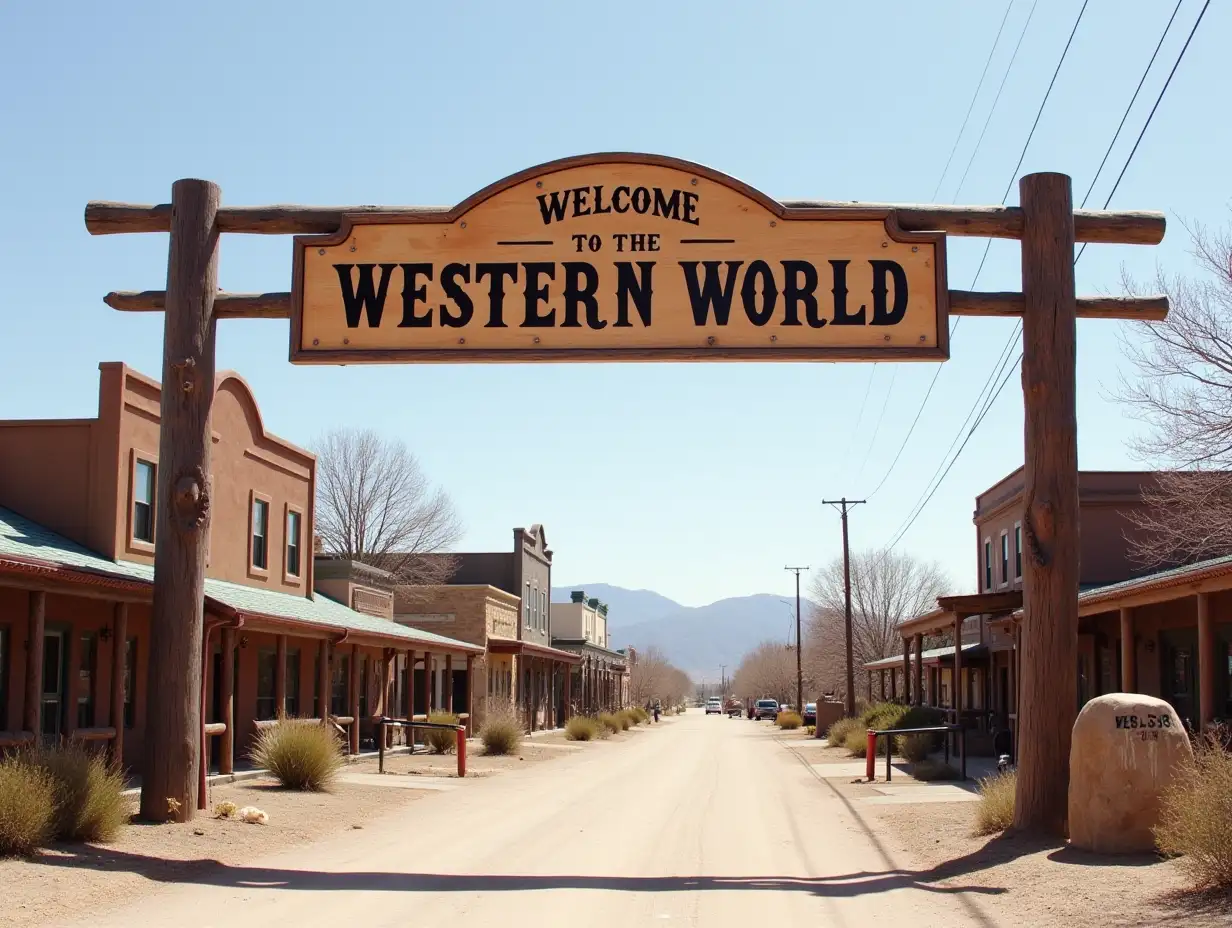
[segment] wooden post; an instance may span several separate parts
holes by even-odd
[[[394,682],[393,678],[395,651],[391,648],[387,648],[382,651],[381,678],[381,697],[380,702],[382,715],[390,716],[394,715],[392,708]],[[393,742],[394,726],[389,726],[377,735],[383,737],[386,748],[392,748]],[[357,712],[353,713],[356,719],[354,724],[358,729],[358,717]],[[354,705],[358,711],[358,689]],[[356,736],[356,753],[358,753],[358,736]],[[352,666],[352,675],[356,671]]]
[[[964,620],[962,616],[956,616],[954,626],[955,649],[952,676],[952,705],[955,716],[955,724],[962,725],[961,714],[963,710],[962,663],[962,627]]]
[[[319,708],[321,724],[327,726],[330,713],[331,693],[330,694],[331,672],[330,664],[331,654],[330,643],[329,639],[321,639],[319,647],[319,654],[317,687],[319,692]]]
[[[200,757],[200,701],[205,563],[211,507],[211,445],[210,414],[214,392],[216,324],[211,311],[217,288],[219,187],[202,180],[179,180],[173,185],[163,353],[153,595],[148,671],[148,704],[158,709],[147,714],[140,814],[147,821],[190,820],[196,811]]]
[[[124,709],[124,676],[127,635],[128,604],[124,603],[116,603],[113,609],[111,686],[109,720],[115,732],[111,747],[111,765],[117,770],[123,771]]]
[[[28,593],[28,616],[23,729],[34,734],[37,740],[41,730],[41,705],[43,686],[43,675],[45,628],[46,594],[42,590]]]
[[[65,662],[66,672],[63,690],[64,694],[63,703],[61,707],[62,723],[61,732],[70,737],[77,727],[77,710],[80,680],[80,668],[82,655],[81,636],[71,627],[65,634],[66,656]]]
[[[1121,692],[1134,693],[1137,687],[1136,672],[1136,649],[1133,625],[1133,613],[1131,608],[1121,608],[1119,617],[1120,621],[1121,661]]]
[[[567,665],[564,682],[564,713],[563,722],[567,722],[570,716],[571,711],[572,687],[572,665]]]
[[[425,651],[423,657],[424,666],[423,687],[423,704],[426,715],[430,715],[432,707],[432,695],[433,685],[431,669],[431,652]]]
[[[883,667],[879,672],[879,682],[880,700],[885,701],[887,693],[886,692],[886,673]]]
[[[401,695],[400,706],[403,717],[409,719],[412,714],[412,700],[414,657],[414,650],[407,650],[403,652],[404,672]],[[403,729],[402,734],[406,735],[407,731]]]
[[[915,684],[914,688],[915,694],[915,700],[917,705],[924,705],[926,702],[923,683],[923,634],[917,634],[914,638],[915,662]]]
[[[1064,174],[1038,173],[1020,179],[1020,201],[1024,219],[1021,253],[1024,302],[1022,380],[1024,396],[1024,567],[1019,755],[1014,828],[1064,837],[1066,828],[1070,743],[1076,714],[1079,532],[1075,361],[1076,357],[1076,305],[1073,270],[1075,237],[1070,178]]]
[[[276,709],[276,718],[281,719],[285,717],[287,675],[286,672],[288,640],[286,635],[278,635],[276,641],[275,693]]]
[[[911,639],[904,637],[903,642],[903,703],[908,706],[912,704],[912,690],[910,677],[911,673],[910,655],[911,645]]]
[[[219,757],[219,774],[232,774],[234,769],[235,727],[235,707],[234,703],[235,683],[235,629],[231,627],[223,627],[221,637],[221,693],[222,721],[226,726],[221,738]]]
[[[1199,697],[1199,732],[1203,732],[1214,719],[1215,713],[1216,679],[1216,665],[1215,636],[1210,604],[1210,594],[1200,592],[1197,596],[1197,637]]]
[[[351,649],[350,662],[350,671],[348,681],[348,714],[354,719],[348,730],[348,750],[351,755],[358,755],[360,750],[360,721],[359,716],[360,694],[360,675],[358,671],[360,659],[359,644],[353,644]],[[378,732],[378,736],[383,733]]]
[[[467,715],[466,726],[466,737],[471,737],[474,732],[474,670],[475,654],[467,654],[466,659],[466,690],[465,711]]]
[[[445,659],[444,678],[443,689],[444,705],[445,711],[451,713],[454,711],[452,654],[446,654]]]

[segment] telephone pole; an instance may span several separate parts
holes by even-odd
[[[784,569],[795,573],[796,589],[795,623],[796,627],[796,656],[797,682],[796,693],[797,697],[795,709],[802,715],[804,710],[802,692],[801,629],[801,620],[800,573],[811,569],[807,567],[785,567]]]
[[[727,683],[726,672],[726,664],[720,664],[721,672],[721,691],[720,695],[726,702]]]
[[[848,512],[850,508],[865,502],[865,500],[848,500],[844,497],[837,500],[822,500],[823,504],[837,507],[841,513],[842,525],[845,605],[846,693],[845,709],[848,716],[855,716],[855,704],[852,640],[852,621],[848,523]]]

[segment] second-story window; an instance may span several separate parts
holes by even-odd
[[[1017,524],[1015,527],[1014,555],[1015,559],[1015,579],[1022,578],[1022,531],[1021,524]]]
[[[134,499],[132,533],[134,539],[148,543],[154,543],[154,510],[156,486],[156,466],[148,461],[137,459],[135,464],[134,483]]]
[[[993,585],[992,572],[992,548],[990,539],[984,539],[984,590],[991,590]]]
[[[524,624],[528,630],[531,626],[531,591],[530,582],[526,583],[525,595],[523,599],[524,615]]]
[[[548,620],[549,616],[548,605],[548,597],[546,589],[541,592],[541,602],[543,630],[548,632]]]
[[[269,504],[266,500],[254,499],[252,513],[252,566],[263,570],[268,568],[268,526]]]
[[[1001,549],[1001,570],[1000,579],[1002,584],[1008,583],[1010,579],[1009,574],[1009,545],[1007,533],[1002,532],[1000,537]]]
[[[293,510],[288,510],[287,514],[286,537],[286,571],[288,575],[296,577],[300,576],[300,536],[301,514]]]

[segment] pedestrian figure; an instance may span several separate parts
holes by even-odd
[[[658,723],[660,718],[660,706],[657,702],[653,709],[653,719],[655,723]]]

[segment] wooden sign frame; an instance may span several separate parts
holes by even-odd
[[[290,361],[302,364],[392,363],[731,361],[943,361],[949,358],[949,294],[947,276],[946,234],[942,231],[907,231],[899,226],[895,210],[887,206],[788,206],[729,175],[689,161],[664,156],[626,152],[586,154],[560,159],[517,172],[485,187],[452,208],[343,213],[337,232],[295,236],[291,296]],[[704,346],[584,348],[510,347],[306,349],[303,344],[305,254],[310,249],[344,245],[356,227],[370,225],[427,224],[453,226],[482,204],[517,186],[577,168],[608,165],[646,165],[675,171],[722,186],[755,204],[783,223],[880,222],[886,239],[895,243],[927,245],[933,249],[934,343],[926,346],[847,347],[827,345],[807,346],[779,344],[771,326],[767,326],[766,346],[724,346],[720,329],[711,329]]]

